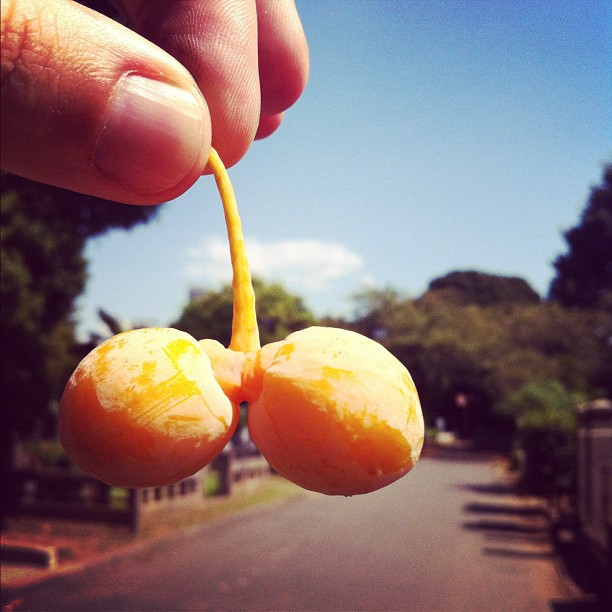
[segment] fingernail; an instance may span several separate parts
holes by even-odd
[[[201,155],[204,144],[204,103],[195,91],[192,93],[166,83],[149,79],[133,74],[125,74],[116,84],[111,100],[107,118],[96,145],[92,160],[94,166],[129,190],[142,194],[160,193],[177,185],[192,169]]]

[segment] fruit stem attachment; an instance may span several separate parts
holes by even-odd
[[[246,353],[257,351],[261,348],[255,308],[255,299],[240,218],[238,213],[237,204],[233,188],[226,170],[222,161],[215,149],[211,148],[208,164],[213,173],[222,202],[223,206],[229,244],[233,278],[232,282],[233,294],[233,310],[232,333],[229,348],[235,351]]]

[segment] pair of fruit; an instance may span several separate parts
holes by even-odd
[[[130,487],[159,486],[185,478],[205,466],[224,448],[237,427],[240,403],[248,402],[248,428],[255,444],[276,471],[302,487],[328,494],[351,495],[377,490],[401,477],[416,464],[423,444],[424,426],[417,392],[407,369],[381,345],[352,331],[314,326],[291,334],[284,340],[260,348],[252,286],[234,194],[221,160],[213,150],[210,162],[223,201],[234,274],[234,316],[230,348],[210,339],[198,341],[184,332],[167,328],[138,329],[114,336],[93,350],[79,365],[67,383],[60,405],[60,438],[68,455],[83,469],[111,484]]]

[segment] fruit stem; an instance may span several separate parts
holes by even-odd
[[[213,173],[222,202],[223,206],[228,237],[233,275],[232,285],[233,291],[233,310],[232,333],[229,348],[235,351],[246,353],[257,351],[261,348],[255,308],[255,298],[246,251],[241,222],[238,212],[237,204],[233,188],[226,170],[222,161],[215,149],[211,148],[208,164]]]

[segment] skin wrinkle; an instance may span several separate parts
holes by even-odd
[[[44,97],[53,99],[52,105],[45,101],[45,106],[42,111],[58,114],[62,114],[62,107],[72,104],[71,99],[80,99],[80,95],[69,97],[65,95],[66,88],[63,84],[65,77],[63,71],[59,70],[56,64],[57,49],[65,48],[63,53],[70,51],[77,61],[69,62],[65,60],[65,63],[73,67],[73,74],[93,76],[93,80],[103,79],[106,75],[91,75],[87,68],[88,60],[96,57],[81,45],[75,49],[64,45],[65,26],[57,21],[58,16],[52,12],[54,20],[50,21],[39,14],[23,21],[19,28],[13,27],[9,36],[19,35],[20,39],[13,58],[8,58],[12,65],[5,75],[5,50],[3,41],[3,62],[2,87],[10,86],[9,80],[11,76],[16,75],[24,82],[20,85],[26,91],[35,92],[36,88],[30,86],[29,83],[41,80],[41,74],[49,86]],[[32,106],[39,110],[41,105],[35,100]],[[80,82],[70,74],[70,83]],[[46,29],[47,36],[39,34]],[[35,45],[30,44],[33,39],[37,41]]]
[[[41,55],[40,51],[47,48],[42,45],[32,46],[31,41],[36,38],[35,32],[40,30],[40,17],[36,20],[33,16],[19,24],[8,23],[8,33],[3,28],[2,37],[2,90],[17,86],[28,92],[32,92],[33,88],[28,86],[29,81],[36,80],[30,76],[34,66],[37,71],[44,71],[51,62],[47,61],[53,57],[50,49]],[[38,28],[33,27],[34,23],[38,23]]]
[[[234,2],[183,2],[181,7],[177,9],[175,1],[162,4],[143,2],[135,6],[131,2],[129,8],[137,31],[171,54],[189,70],[201,89],[209,107],[213,129],[213,144],[219,152],[226,165],[232,165],[240,159],[255,136],[258,125],[260,112],[260,90],[259,86],[256,29],[252,23],[256,21],[255,2]],[[206,30],[201,27],[203,23],[207,24]],[[159,30],[159,23],[163,23],[163,28]]]
[[[19,134],[19,138],[28,140],[34,148],[38,146],[45,147],[45,140],[50,134],[40,133],[38,126],[41,120],[44,124],[49,116],[53,116],[49,123],[56,124],[64,116],[79,116],[72,111],[72,107],[81,96],[66,96],[65,82],[73,82],[72,74],[63,79],[65,65],[81,65],[86,63],[84,50],[80,48],[73,49],[75,43],[65,43],[66,34],[72,40],[71,31],[60,34],[62,30],[54,12],[49,15],[33,11],[18,24],[10,24],[9,40],[15,39],[15,30],[20,33],[19,40],[15,42],[15,48],[12,59],[13,63],[8,72],[5,63],[5,43],[3,39],[3,78],[2,82],[3,114],[5,109],[10,132],[14,130]],[[65,126],[66,132],[85,133],[90,127],[90,119],[85,116],[79,125],[72,124]],[[18,115],[16,120],[9,118],[15,115],[12,100],[20,100],[20,107],[26,106],[31,112],[26,119]],[[62,49],[63,64],[58,64],[57,49]],[[76,54],[84,61],[68,61],[67,58]],[[37,83],[42,83],[44,87],[32,86]]]
[[[27,22],[18,26],[15,22],[15,3],[11,3],[8,9],[3,7],[2,29],[1,33],[2,43],[1,70],[0,76],[2,89],[4,89],[6,83],[15,70],[18,63],[22,55],[26,40],[28,40],[28,34],[29,30]]]

